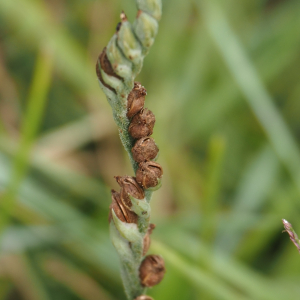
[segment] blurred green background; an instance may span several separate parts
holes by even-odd
[[[299,150],[300,128],[300,2],[296,0],[227,0],[197,0],[191,1],[163,0],[163,16],[155,43],[145,60],[143,70],[137,79],[147,88],[146,106],[154,112],[157,120],[153,136],[160,148],[160,162],[164,169],[163,187],[154,194],[152,202],[152,221],[157,225],[150,252],[163,255],[168,272],[161,284],[148,292],[156,300],[182,299],[229,300],[265,300],[300,299],[300,257],[284,230],[280,219],[287,218],[300,233],[300,154]],[[113,175],[133,175],[128,158],[120,143],[109,105],[97,82],[94,66],[98,55],[114,33],[122,8],[133,22],[136,12],[134,1],[110,0],[0,0],[0,228],[1,232],[0,259],[0,299],[15,300],[125,300],[119,274],[119,262],[108,235],[108,211],[111,188],[117,188]]]

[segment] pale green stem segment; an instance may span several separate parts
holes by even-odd
[[[121,15],[122,22],[118,29],[109,42],[106,48],[106,54],[113,70],[114,74],[108,74],[101,68],[100,59],[97,63],[97,71],[100,86],[106,95],[113,112],[113,116],[118,128],[121,141],[129,157],[135,173],[139,165],[133,159],[131,151],[134,141],[128,132],[130,121],[127,117],[127,98],[134,85],[134,80],[142,68],[143,60],[154,41],[158,28],[158,22],[161,16],[162,6],[161,0],[136,0],[138,11],[136,19],[132,25],[128,20],[123,12]],[[125,223],[119,220],[113,210],[112,213],[112,220],[110,226],[110,233],[112,241],[117,251],[121,261],[121,274],[126,293],[129,300],[133,300],[144,292],[144,288],[141,286],[139,278],[139,267],[143,257],[143,240],[149,226],[150,210],[150,202],[152,191],[148,190],[146,193],[145,199],[141,200],[131,198],[132,204],[132,209],[139,217],[138,225]]]

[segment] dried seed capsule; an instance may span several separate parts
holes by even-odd
[[[141,295],[134,299],[135,300],[152,300],[154,299],[149,296],[145,295]]]
[[[148,162],[143,162],[139,164],[139,168],[136,172],[136,179],[139,184],[144,188],[146,189],[157,186],[163,174],[163,170],[160,164],[157,163],[152,161],[146,161]]]
[[[153,129],[155,122],[155,117],[153,113],[149,110],[146,108],[144,109],[143,109],[133,117],[128,130],[131,136],[136,139],[151,135],[153,133]]]
[[[134,146],[131,151],[133,156],[134,160],[139,163],[146,161],[155,159],[156,158],[159,150],[153,138],[149,137],[144,137],[138,140],[137,140]]]
[[[144,106],[145,98],[146,93],[147,95],[146,89],[138,82],[134,82],[134,86],[132,90],[129,94],[127,98],[127,117],[130,118],[131,118],[141,110]]]
[[[149,255],[145,257],[145,258],[142,262],[139,269],[140,278],[142,286],[147,287],[151,287],[157,285],[163,279],[165,272],[165,266],[164,261],[161,256],[155,255]]]
[[[111,191],[112,195],[112,202],[109,208],[110,208],[109,219],[109,223],[112,219],[112,209],[113,209],[117,217],[123,222],[129,223],[133,223],[137,224],[138,218],[138,217],[135,213],[131,211],[125,206],[124,205],[121,200],[120,193],[119,193],[114,190]]]
[[[122,203],[128,208],[126,209],[130,209],[132,205],[129,195],[137,199],[143,199],[145,196],[143,188],[139,185],[134,177],[128,176],[115,176],[116,181],[117,181],[121,188],[120,195]]]
[[[151,239],[150,236],[152,233],[152,232],[155,228],[156,227],[155,224],[149,224],[149,225],[146,235],[144,236],[143,243],[143,255],[147,255],[146,254],[148,251],[151,243]]]

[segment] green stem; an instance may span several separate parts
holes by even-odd
[[[1,200],[0,219],[0,232],[4,228],[10,217],[14,209],[16,201],[16,196],[23,179],[26,174],[30,160],[30,156],[35,137],[40,126],[46,105],[48,91],[49,91],[52,76],[53,60],[53,56],[51,51],[48,49],[41,49],[37,61],[33,79],[28,99],[27,109],[22,123],[21,132],[21,139],[19,147],[14,160],[11,177],[7,187],[7,189]]]

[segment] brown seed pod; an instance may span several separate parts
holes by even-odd
[[[149,296],[145,295],[141,295],[134,299],[135,300],[152,300],[154,299]]]
[[[120,195],[122,203],[128,208],[126,209],[130,209],[132,205],[131,200],[128,194],[133,197],[137,199],[144,199],[145,196],[143,188],[137,183],[136,178],[129,176],[115,176],[115,178],[117,182],[120,186],[121,188]]]
[[[138,82],[134,82],[134,86],[132,90],[129,94],[127,98],[127,116],[129,119],[131,118],[141,110],[144,106],[145,98],[146,93],[147,95],[146,89]]]
[[[124,205],[121,200],[120,193],[119,193],[114,190],[111,191],[112,195],[112,202],[109,208],[110,209],[109,218],[109,222],[111,222],[112,218],[112,209],[113,209],[117,217],[123,222],[129,223],[133,223],[137,224],[138,220],[138,216],[133,212],[131,211],[125,206]]]
[[[134,146],[131,151],[134,159],[136,162],[140,163],[145,161],[152,160],[156,157],[159,151],[159,150],[153,138],[149,137],[143,137],[136,141]]]
[[[143,162],[139,164],[139,168],[136,172],[136,179],[139,184],[144,188],[146,189],[157,186],[163,174],[163,170],[160,164],[157,163],[152,161],[146,161],[148,162]]]
[[[143,257],[148,251],[151,243],[151,239],[150,236],[152,233],[152,232],[155,228],[156,227],[155,224],[149,224],[149,225],[146,235],[144,236],[143,243]]]
[[[149,255],[145,257],[145,258],[142,262],[139,269],[140,278],[142,286],[147,287],[151,287],[157,285],[163,279],[166,269],[165,271],[165,266],[164,261],[161,256],[155,255]]]
[[[131,136],[136,139],[139,139],[143,137],[151,135],[153,133],[153,129],[155,122],[155,117],[153,113],[149,110],[145,108],[138,113],[133,117],[128,130]]]

